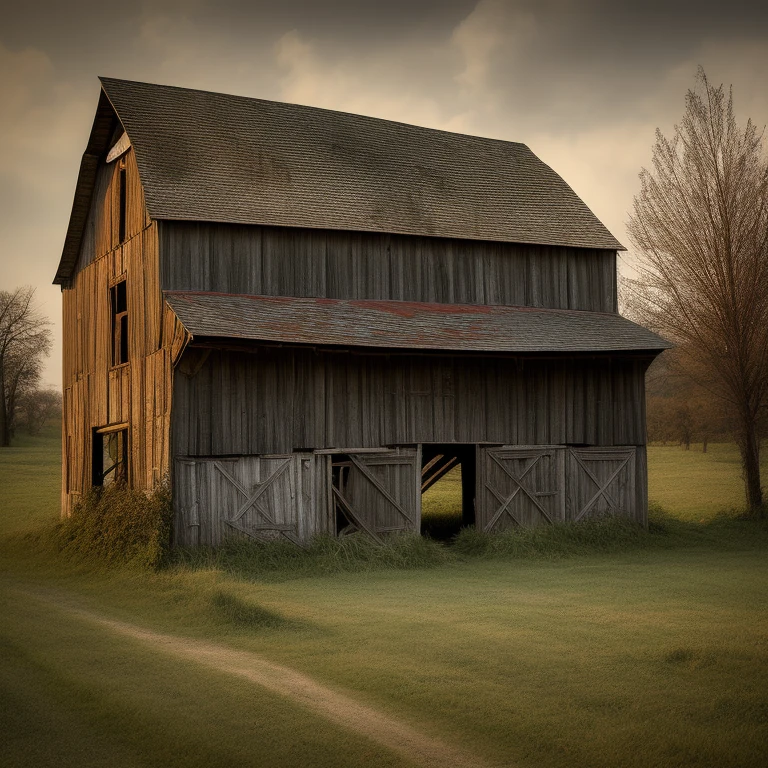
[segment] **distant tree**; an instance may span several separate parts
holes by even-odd
[[[0,447],[9,446],[13,435],[18,408],[21,397],[38,386],[43,358],[49,354],[52,343],[51,338],[50,324],[33,305],[34,288],[28,286],[18,288],[11,292],[0,290]]]
[[[60,392],[51,388],[44,389],[36,388],[25,392],[20,399],[19,408],[23,416],[23,426],[30,435],[37,435],[46,423],[52,418],[61,414],[62,404],[62,397]]]
[[[740,450],[748,505],[752,511],[764,510],[760,474],[760,423],[768,406],[768,164],[762,150],[762,136],[750,120],[740,129],[734,117],[732,94],[710,84],[702,68],[698,69],[696,89],[688,92],[682,123],[675,127],[673,139],[666,139],[658,129],[653,150],[653,170],[641,171],[641,191],[635,199],[629,223],[630,237],[641,253],[642,265],[637,300],[644,305],[644,314],[661,333],[681,345],[706,380],[703,384],[732,412],[736,439]]]
[[[701,443],[702,449],[706,453],[709,441],[728,439],[733,433],[733,419],[721,400],[712,394],[701,382],[706,380],[698,371],[689,369],[690,360],[683,348],[677,347],[658,358],[650,368],[646,377],[647,417],[648,440],[658,442],[673,442],[689,449],[691,442]]]

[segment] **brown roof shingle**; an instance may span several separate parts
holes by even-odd
[[[306,345],[508,353],[658,351],[672,346],[659,336],[617,314],[491,305],[453,305],[381,300],[351,300],[238,295],[203,292],[165,292],[165,298],[181,322],[193,336],[252,340]]]
[[[115,109],[134,147],[151,217],[158,218],[382,232],[610,249],[623,248],[561,177],[522,144],[458,134],[330,110],[174,87],[102,78],[103,89]]]

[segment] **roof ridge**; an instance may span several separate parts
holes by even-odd
[[[145,86],[194,93],[204,94],[272,105],[294,107],[304,110],[315,110],[319,112],[347,116],[354,119],[362,119],[404,127],[471,139],[521,147],[531,151],[527,144],[517,141],[466,133],[412,123],[369,115],[296,102],[278,100],[216,91],[155,83],[102,76],[98,76],[99,81],[103,84],[107,82]]]

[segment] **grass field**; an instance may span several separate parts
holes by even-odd
[[[58,505],[58,443],[49,435],[0,455],[3,536],[0,542],[0,598],[4,619],[0,626],[0,724],[8,736],[0,742],[1,765],[381,766],[412,765],[407,759],[285,697],[238,679],[169,656],[85,622],[70,605],[178,636],[213,640],[228,648],[246,650],[299,671],[493,765],[550,766],[764,766],[768,755],[768,531],[763,524],[715,515],[741,503],[736,451],[715,445],[707,455],[660,447],[649,451],[651,497],[661,501],[674,517],[636,546],[563,558],[457,558],[435,568],[250,580],[220,569],[179,566],[155,572],[104,569],[55,559],[39,534],[24,534],[52,521]]]
[[[681,520],[704,522],[725,511],[738,510],[746,504],[737,446],[730,444],[714,443],[709,445],[707,454],[702,453],[700,444],[694,444],[688,452],[677,446],[651,445],[648,449],[649,481],[649,498]],[[438,528],[447,521],[461,518],[461,474],[458,466],[426,492],[423,497],[423,515],[428,524]],[[764,478],[768,478],[768,451],[764,451],[761,464]]]
[[[713,443],[709,445],[707,454],[702,454],[701,445],[693,444],[688,452],[676,446],[650,446],[648,450],[649,478],[649,496],[682,520],[707,521],[720,512],[743,508],[746,503],[738,450],[734,444]],[[763,483],[768,479],[768,451],[764,449],[761,464]]]

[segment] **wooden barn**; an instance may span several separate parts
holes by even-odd
[[[64,338],[63,514],[87,488],[120,479],[146,490],[171,477],[175,510],[174,541],[180,545],[217,544],[229,535],[282,536],[301,544],[318,533],[420,531],[422,491],[453,466],[461,465],[464,523],[487,531],[618,513],[643,522],[647,514],[644,372],[667,342],[617,314],[616,253],[623,248],[562,179],[524,145],[461,135],[316,108],[104,78],[102,91],[78,178],[71,218],[56,279],[63,292]]]

